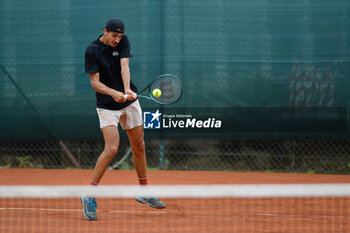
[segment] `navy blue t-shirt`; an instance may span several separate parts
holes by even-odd
[[[96,40],[91,43],[87,48],[85,54],[85,72],[90,74],[91,73],[99,73],[100,78],[100,82],[104,84],[108,87],[113,89],[124,93],[124,87],[121,75],[121,71],[120,58],[130,58],[130,44],[127,36],[124,34],[117,46],[115,47],[108,46],[102,43],[99,39],[102,35]],[[128,101],[123,103],[119,103],[115,101],[112,97],[108,95],[104,95],[96,92],[96,97],[97,107],[100,108],[114,110],[119,110],[129,105],[134,101]],[[137,89],[131,80],[130,85],[131,90],[137,93]]]

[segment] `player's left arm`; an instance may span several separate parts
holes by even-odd
[[[130,86],[130,73],[129,62],[129,58],[122,58],[120,59],[121,67],[121,74],[123,82],[125,94],[128,95],[128,100],[134,100],[136,99],[135,94],[131,89]]]

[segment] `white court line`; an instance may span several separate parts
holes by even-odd
[[[82,209],[58,209],[40,208],[17,208],[9,207],[7,208],[0,208],[0,211],[12,210],[16,210],[33,211],[48,211],[65,212],[82,212]],[[144,213],[146,212],[142,210],[138,211],[134,211],[126,210],[125,211],[121,210],[110,210],[112,211],[105,210],[106,212],[113,213]],[[149,211],[151,212],[147,212],[147,214],[168,214],[173,212],[155,211]],[[97,210],[97,212],[103,212],[103,210]]]
[[[110,213],[133,214],[173,214],[177,215],[181,214],[186,215],[190,214],[201,215],[211,216],[216,215],[218,216],[223,215],[240,215],[255,216],[278,217],[296,217],[300,216],[302,217],[304,215],[290,214],[284,214],[262,213],[234,213],[230,214],[224,213],[214,213],[196,212],[184,211],[180,212],[172,211],[174,212],[164,211],[149,211],[141,210],[137,211],[125,210],[112,210],[110,211],[106,210],[106,212]],[[14,208],[11,207],[7,208],[0,208],[0,211],[13,210],[36,211],[46,211],[67,212],[82,212],[82,209],[60,209],[38,208]],[[349,219],[350,217],[350,216],[334,216],[328,215],[324,216],[320,215],[308,215],[308,218],[338,218]],[[103,212],[103,210],[97,210],[97,212]]]
[[[17,210],[34,211],[51,211],[68,212],[76,212],[81,211],[83,210],[73,209],[57,209],[41,208],[14,208],[10,207],[8,208],[0,208],[0,211],[5,210]]]

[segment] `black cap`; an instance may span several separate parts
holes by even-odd
[[[105,28],[106,30],[118,33],[124,33],[124,28],[125,28],[124,24],[121,19],[117,18],[113,18],[109,20],[106,24]]]

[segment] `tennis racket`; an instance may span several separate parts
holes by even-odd
[[[175,76],[170,74],[164,74],[157,77],[147,86],[141,91],[136,94],[136,97],[140,98],[139,97],[148,99],[153,101],[159,104],[166,105],[176,103],[182,96],[183,92],[183,88],[181,80]],[[125,98],[127,98],[127,95],[125,95]]]

